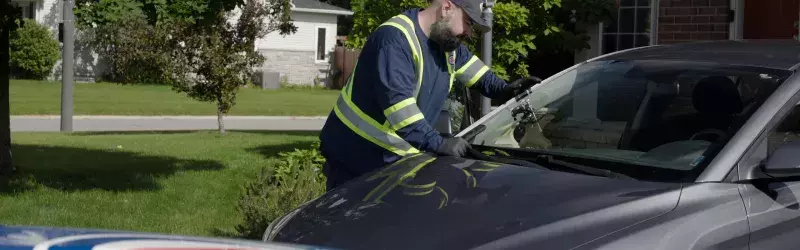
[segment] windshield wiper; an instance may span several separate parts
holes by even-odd
[[[550,164],[559,166],[565,168],[578,171],[587,174],[597,176],[605,177],[622,179],[635,180],[635,178],[619,173],[604,169],[600,169],[589,167],[582,165],[563,161],[554,159],[552,155],[540,155],[536,158],[544,159],[550,166]]]

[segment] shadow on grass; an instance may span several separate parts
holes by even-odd
[[[158,179],[170,176],[181,171],[200,171],[219,170],[225,167],[220,163],[215,161],[199,160],[189,160],[163,156],[153,156],[121,151],[35,145],[16,145],[12,145],[13,161],[18,171],[10,175],[0,177],[0,193],[17,193],[27,191],[38,186],[43,186],[69,192],[96,189],[112,191],[151,191],[160,189]]]
[[[202,131],[180,130],[169,130],[165,131],[87,131],[73,132],[69,135],[82,136],[107,135],[162,135],[185,134],[189,134],[198,132]]]

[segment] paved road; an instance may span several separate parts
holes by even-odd
[[[73,116],[73,131],[158,131],[181,130],[217,130],[217,116]],[[319,131],[324,124],[326,117],[297,117],[275,116],[227,116],[225,120],[225,127],[229,130],[262,130],[285,131]],[[27,131],[48,132],[60,131],[60,116],[11,116],[11,132]]]

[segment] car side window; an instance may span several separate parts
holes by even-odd
[[[798,141],[800,140],[800,104],[798,104],[781,120],[775,128],[770,131],[767,137],[767,153],[770,154],[782,144],[787,142]]]
[[[774,128],[770,129],[766,136],[761,138],[757,144],[755,150],[749,153],[744,164],[745,169],[751,169],[758,166],[782,144],[788,142],[796,141],[800,140],[800,104],[798,102],[786,116],[782,118]]]

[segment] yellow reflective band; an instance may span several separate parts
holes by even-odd
[[[424,61],[421,55],[422,54],[421,47],[417,38],[415,31],[415,27],[413,23],[409,18],[402,14],[393,17],[389,20],[380,26],[389,25],[397,28],[401,30],[405,35],[410,45],[412,52],[414,61],[417,67],[416,73],[416,77],[417,83],[415,87],[414,93],[414,97],[417,97],[422,84],[422,78],[424,70]]]
[[[434,180],[434,182],[427,184],[409,184],[401,183],[400,186],[408,188],[412,188],[425,189],[432,188],[435,186],[436,182]]]
[[[467,87],[471,87],[473,85],[482,77],[484,73],[488,71],[489,69],[488,67],[484,65],[469,81],[470,82],[466,83]]]
[[[351,102],[349,95],[341,95],[334,108],[336,114],[350,129],[364,138],[398,155],[402,156],[420,152],[393,132],[382,126],[359,109]],[[341,106],[345,106],[347,112],[343,112]],[[359,123],[353,123],[354,119]]]
[[[467,175],[466,182],[469,187],[470,181],[471,179],[472,181],[472,187],[475,187],[476,185],[477,180],[475,178],[471,173],[464,169],[460,169],[465,173],[466,177]]]
[[[387,120],[383,125],[393,131],[396,131],[417,121],[424,119],[424,116],[416,105],[416,100],[413,98],[409,98],[400,102],[399,102],[384,110],[384,114]]]
[[[334,106],[334,111],[338,118],[349,128],[354,132],[363,138],[364,138],[377,145],[398,155],[403,156],[410,154],[418,153],[419,152],[416,148],[412,148],[408,150],[404,150],[394,147],[382,142],[383,141],[378,140],[374,137],[367,134],[367,133],[360,129],[342,114],[338,106],[339,105]]]
[[[385,23],[380,26],[384,26],[386,25],[396,27],[404,34],[409,41],[411,40],[411,38],[407,30],[399,24],[393,23]],[[412,53],[415,60],[418,60],[419,56],[415,48],[412,45]]]
[[[436,183],[435,181],[429,184],[415,185],[403,183],[400,183],[400,186],[404,188],[403,193],[407,195],[416,196],[421,196],[429,194],[433,191]]]
[[[456,73],[456,78],[467,86],[468,88],[473,86],[484,73],[490,69],[484,64],[475,56],[473,55],[468,62],[463,65]]]
[[[388,117],[389,116],[393,113],[396,112],[405,107],[414,104],[416,104],[416,100],[413,98],[409,98],[395,104],[388,108],[384,110],[384,115]]]
[[[422,196],[427,195],[433,192],[434,189],[429,189],[431,190],[421,191],[416,192],[406,191],[404,189],[403,193],[407,195],[414,196]]]
[[[386,173],[378,173],[367,180],[373,179],[379,177],[387,177],[380,185],[372,190],[362,201],[366,201],[372,198],[376,193],[380,193],[373,199],[376,201],[380,201],[385,195],[403,182],[407,178],[413,177],[416,173],[420,169],[431,162],[437,159],[432,157],[431,158],[420,163],[415,166],[411,169],[404,173],[400,169],[396,170]]]
[[[398,169],[394,169],[400,164],[411,159],[412,159],[425,155],[420,153],[419,153],[404,157],[390,164],[375,174],[366,179],[366,181],[371,181],[381,177],[391,176],[393,174],[397,171],[399,171]]]
[[[407,118],[396,124],[391,126],[391,129],[395,131],[421,120],[424,119],[424,115],[422,113],[418,113],[420,114],[417,114]]]
[[[449,199],[447,192],[445,192],[442,188],[437,186],[436,189],[441,192],[444,196],[440,203],[438,210],[444,207],[447,203]]]
[[[476,56],[472,56],[472,58],[460,68],[456,72],[457,75],[462,75],[474,62],[478,60],[478,59]]]

